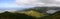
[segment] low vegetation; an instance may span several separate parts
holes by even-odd
[[[35,8],[37,9],[34,8],[34,9],[29,8],[31,9],[25,9],[22,11],[13,13],[11,12],[6,11],[2,13],[0,13],[0,19],[60,19],[60,11],[57,12],[53,14],[49,14],[42,12],[43,10],[39,8],[40,9]],[[46,11],[46,10],[45,9],[45,11]]]

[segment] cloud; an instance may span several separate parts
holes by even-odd
[[[19,5],[34,5],[38,3],[37,0],[16,0],[16,3]],[[40,5],[40,2],[39,3]]]
[[[60,1],[54,0],[41,0],[41,2],[48,4],[60,4]]]
[[[60,0],[56,1],[58,0],[16,0],[16,3],[19,5],[28,5],[39,6],[60,6]]]
[[[49,14],[53,14],[59,10],[48,10],[47,13]]]

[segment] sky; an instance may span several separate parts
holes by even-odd
[[[19,5],[28,5],[39,6],[47,6],[49,7],[52,6],[50,7],[55,6],[60,7],[60,0],[16,0],[16,3]]]
[[[60,7],[60,0],[0,0],[0,11],[3,10],[1,11],[6,10],[16,10],[21,9],[34,7],[39,6],[46,6],[51,7],[55,6]]]
[[[24,6],[22,5],[18,6],[15,2],[17,1],[15,0],[0,0],[0,10],[4,11],[7,10],[20,10],[18,9],[22,10],[21,9],[33,7],[32,5],[27,5],[29,6],[25,5]]]
[[[0,10],[6,10],[10,9],[8,10],[12,9],[17,10],[15,9],[20,9],[29,8],[37,6],[52,6],[50,7],[55,6],[60,6],[60,0],[0,0]]]
[[[16,5],[13,3],[15,1],[13,0],[0,0],[0,10],[6,10],[10,8],[12,8]]]

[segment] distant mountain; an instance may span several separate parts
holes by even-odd
[[[48,10],[56,10],[60,10],[60,7],[35,7],[31,8],[25,9],[22,11],[33,10],[37,10],[39,12],[43,13],[47,13]],[[53,12],[54,12],[55,11],[53,11]],[[49,13],[50,13],[50,12],[49,11]]]
[[[49,10],[60,10],[60,7],[34,7],[33,9],[39,10],[43,12]]]

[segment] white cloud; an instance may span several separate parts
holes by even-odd
[[[56,0],[54,1],[60,2],[60,0]]]
[[[19,5],[28,5],[39,6],[60,6],[60,0],[16,0],[16,3]]]
[[[47,13],[49,14],[53,14],[59,10],[48,10]]]

